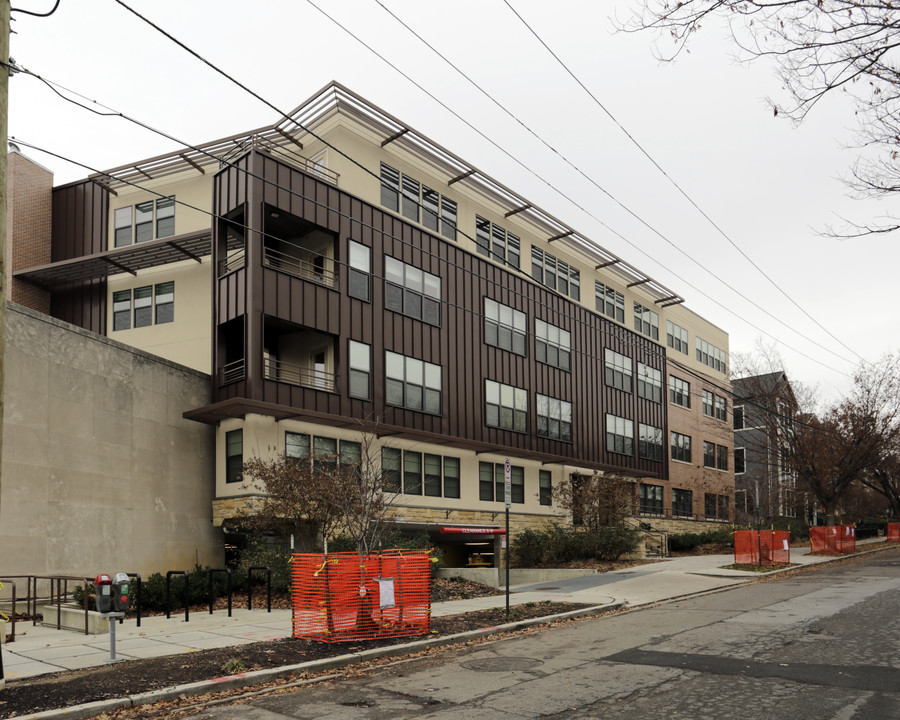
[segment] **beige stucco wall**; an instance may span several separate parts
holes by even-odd
[[[210,511],[213,494],[213,429],[181,418],[184,411],[209,403],[209,376],[174,364],[27,309],[9,305],[6,358],[4,431],[0,499],[0,577],[25,574],[93,575],[100,571],[150,572],[192,568],[195,562],[221,567],[224,558],[219,532],[212,524]]]

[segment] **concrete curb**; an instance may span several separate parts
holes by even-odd
[[[108,711],[165,701],[182,696],[190,697],[215,692],[251,686],[306,671],[316,672],[344,667],[354,664],[386,657],[402,655],[430,648],[455,644],[484,637],[501,632],[510,632],[541,624],[549,624],[556,621],[598,614],[623,607],[625,602],[613,602],[557,614],[513,622],[452,635],[431,638],[343,655],[332,658],[255,671],[165,688],[120,698],[84,704],[22,716],[34,720],[65,718],[79,720],[92,717]]]

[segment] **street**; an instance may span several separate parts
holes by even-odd
[[[592,718],[651,719],[662,718],[809,719],[900,718],[900,550],[891,550],[844,564],[831,565],[788,577],[600,619],[581,621],[503,640],[446,651],[427,658],[396,662],[347,679],[311,685],[288,693],[257,697],[245,704],[205,709],[198,717],[267,720],[271,718],[499,718]]]

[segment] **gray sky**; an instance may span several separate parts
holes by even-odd
[[[790,377],[817,386],[829,399],[846,390],[857,358],[825,333],[761,276],[665,179],[537,41],[501,0],[467,0],[439,3],[416,0],[382,0],[385,5],[556,150],[660,234],[648,229],[486,98],[372,0],[315,0],[324,10],[548,183],[542,182],[412,84],[304,0],[237,2],[233,0],[133,0],[130,5],[286,112],[334,78],[470,162],[684,296],[689,307],[729,332],[732,352],[751,352],[761,330],[777,340]],[[851,147],[856,120],[844,97],[828,98],[798,128],[774,116],[765,99],[782,97],[771,64],[738,64],[724,28],[708,24],[676,63],[660,64],[654,57],[655,34],[613,34],[610,16],[627,17],[637,0],[509,1],[617,120],[745,253],[824,327],[868,361],[898,348],[897,321],[891,316],[899,257],[897,238],[887,235],[840,242],[819,234],[826,226],[900,213],[897,200],[852,200],[841,182],[857,153]],[[49,19],[14,13],[11,55],[24,67],[192,144],[273,123],[277,115],[140,21],[112,0],[64,0]],[[101,169],[176,149],[172,143],[117,118],[97,117],[64,101],[36,79],[19,74],[10,80],[9,135]],[[85,177],[89,172],[25,148],[25,153],[54,171],[57,184]],[[16,0],[15,7],[47,12],[54,0]],[[789,326],[782,325],[720,283],[720,278]],[[609,232],[597,218],[628,240]]]

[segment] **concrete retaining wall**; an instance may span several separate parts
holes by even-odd
[[[597,570],[589,569],[544,569],[510,568],[510,586],[541,583],[586,575],[595,574]],[[461,577],[467,580],[495,587],[505,587],[505,569],[496,567],[484,568],[465,568],[440,568],[436,572],[437,577],[442,578]]]

